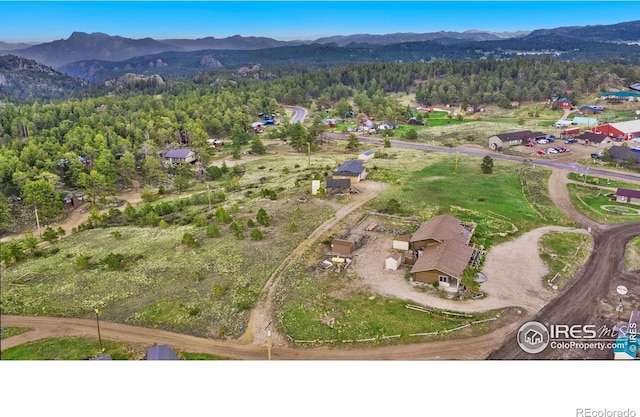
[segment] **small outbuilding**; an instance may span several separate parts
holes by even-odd
[[[366,151],[358,155],[358,159],[361,160],[365,161],[368,160],[373,159],[375,155],[375,152],[371,150],[367,151]]]
[[[355,243],[353,240],[341,239],[333,239],[331,245],[331,252],[342,255],[350,255],[354,251],[355,247]]]
[[[385,269],[390,270],[397,270],[400,266],[402,263],[402,254],[400,253],[396,253],[386,258],[385,263]]]

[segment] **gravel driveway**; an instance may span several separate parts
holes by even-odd
[[[377,294],[410,300],[420,304],[442,309],[449,309],[466,312],[479,312],[499,308],[515,306],[525,308],[530,315],[536,313],[555,296],[555,292],[542,284],[542,277],[549,271],[538,253],[538,244],[541,237],[546,233],[553,231],[570,231],[586,233],[585,230],[555,226],[547,226],[530,231],[511,241],[497,245],[490,249],[486,256],[483,272],[489,279],[481,285],[481,290],[489,295],[481,300],[468,300],[462,301],[444,298],[437,295],[430,288],[421,288],[409,283],[405,276],[405,269],[390,271],[384,269],[385,260],[392,252],[392,235],[370,231],[370,238],[365,245],[355,253],[353,268],[367,285]]]

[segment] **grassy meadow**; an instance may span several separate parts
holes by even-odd
[[[156,328],[208,337],[221,337],[238,334],[248,321],[249,313],[270,274],[296,245],[334,212],[330,207],[316,200],[300,203],[292,199],[272,201],[264,199],[260,203],[271,217],[270,227],[260,227],[265,238],[260,241],[250,240],[247,219],[256,217],[254,207],[243,208],[233,216],[244,224],[244,239],[238,239],[227,225],[219,225],[220,237],[207,237],[206,226],[172,226],[165,229],[154,227],[117,227],[84,231],[70,236],[55,244],[57,251],[49,252],[47,257],[34,258],[8,267],[2,274],[1,305],[3,314],[38,315],[92,318],[94,308],[99,308],[105,320]],[[110,253],[121,258],[121,267],[114,270],[106,259]],[[181,243],[185,232],[193,234],[197,243],[196,248]],[[296,225],[295,229],[290,226],[293,218]],[[89,261],[80,264],[80,257]]]
[[[586,261],[590,253],[593,245],[593,241],[590,235],[582,233],[564,232],[550,232],[541,237],[540,244],[540,256],[545,262],[549,268],[549,272],[542,280],[546,286],[550,281],[552,285],[557,285],[560,289],[566,286],[577,271]]]
[[[614,224],[640,221],[640,206],[612,201],[611,197],[614,191],[580,184],[567,184],[571,199],[575,207],[588,217],[600,223],[609,223]]]

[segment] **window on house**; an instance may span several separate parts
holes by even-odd
[[[445,283],[449,281],[448,280],[447,276],[439,276],[439,282]]]

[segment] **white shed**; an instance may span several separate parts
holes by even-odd
[[[385,269],[390,270],[397,270],[400,266],[402,263],[402,254],[400,253],[395,253],[388,257],[385,261]]]
[[[312,180],[312,184],[311,191],[312,195],[316,195],[317,194],[320,187],[320,180]]]
[[[400,250],[409,250],[409,243],[410,242],[406,241],[393,240],[392,245],[393,249]]]

